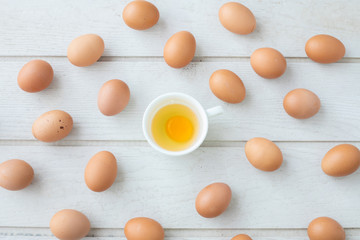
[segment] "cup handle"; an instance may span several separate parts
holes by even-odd
[[[223,113],[223,109],[221,106],[217,106],[212,108],[206,109],[207,116],[210,117],[216,116]]]

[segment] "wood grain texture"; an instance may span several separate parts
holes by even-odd
[[[122,229],[126,221],[135,216],[153,217],[166,228],[166,240],[227,240],[239,233],[248,233],[256,240],[306,240],[306,226],[314,217],[325,216],[333,217],[346,227],[347,240],[360,240],[359,195],[360,170],[345,178],[330,178],[321,171],[320,162],[325,153],[332,147],[345,141],[360,147],[360,61],[360,5],[358,0],[308,0],[300,1],[278,0],[246,0],[240,1],[251,9],[257,20],[257,27],[254,33],[244,36],[232,34],[221,26],[217,16],[219,7],[229,0],[151,0],[160,10],[160,19],[157,25],[147,31],[135,31],[126,26],[121,17],[124,6],[130,1],[104,0],[32,0],[0,0],[0,162],[13,158],[26,159],[34,168],[36,176],[33,183],[23,191],[10,192],[0,188],[0,240],[30,240],[55,239],[48,228],[49,220],[55,212],[64,208],[73,208],[84,212],[89,218],[93,228],[85,240],[125,240]],[[221,105],[225,110],[224,114],[210,120],[210,130],[204,146],[188,156],[172,158],[157,153],[145,143],[141,128],[142,115],[149,102],[159,95],[172,91],[184,92],[193,96],[206,108]],[[92,193],[83,181],[84,170],[88,160],[99,150],[109,150],[117,156],[119,172],[115,184],[105,193]],[[73,116],[75,123],[72,133],[62,142],[47,144],[34,140],[31,133],[32,122],[41,114],[52,109],[63,109]],[[276,141],[283,152],[285,160],[279,171],[268,173],[258,171],[247,162],[244,152],[244,141],[259,135]],[[197,194],[203,187],[215,181],[224,181],[230,185],[234,195],[231,205],[225,214],[215,219],[203,219],[194,210],[194,201]],[[86,33],[95,33],[104,38],[106,47],[103,59],[91,67],[77,68],[70,64],[65,56],[68,44],[73,38]],[[196,57],[193,63],[181,70],[170,69],[162,59],[163,47],[170,36],[180,30],[192,31],[197,41]],[[40,93],[30,94],[20,90],[16,82],[18,71],[26,62],[39,56],[53,65],[56,77],[49,88]],[[105,117],[98,111],[96,102],[98,90],[104,82],[114,78],[121,79],[128,83],[132,95],[129,105],[124,112],[114,117]],[[305,42],[312,36],[319,33],[329,34],[338,38],[346,45],[346,56],[342,63],[320,65],[305,58]],[[221,102],[210,91],[208,81],[212,72],[221,68],[232,70],[241,77],[247,90],[247,98],[240,104],[232,105]],[[300,87],[314,91],[321,99],[322,107],[318,115],[308,120],[295,120],[288,116],[282,108],[282,100],[288,91]],[[249,56],[258,47],[275,47],[287,57],[288,69],[282,78],[271,80],[261,79],[250,67]]]
[[[325,215],[337,219],[345,228],[354,228],[360,226],[360,221],[358,217],[360,196],[356,190],[360,187],[360,171],[347,177],[341,178],[332,178],[322,172],[320,165],[323,155],[337,143],[277,143],[284,154],[285,163],[278,171],[270,173],[262,172],[252,167],[245,158],[243,147],[203,147],[188,156],[173,158],[163,155],[148,147],[109,147],[105,145],[88,147],[36,146],[1,146],[2,159],[19,158],[27,161],[33,166],[35,173],[34,183],[22,191],[12,192],[0,189],[0,204],[2,208],[0,216],[0,227],[47,227],[53,214],[63,208],[72,208],[81,211],[88,216],[93,228],[122,228],[129,219],[138,216],[152,217],[157,220],[166,228],[194,229],[269,228],[305,228],[313,218]],[[100,150],[112,151],[118,161],[118,177],[114,184],[108,191],[101,193],[91,192],[84,183],[84,169],[89,159]],[[232,201],[227,211],[218,218],[204,219],[197,214],[194,208],[194,201],[197,194],[202,188],[214,181],[222,181],[228,183],[233,192]]]
[[[223,28],[218,19],[218,9],[228,0],[165,0],[153,0],[160,13],[159,23],[147,31],[136,31],[126,26],[121,17],[123,8],[130,1],[104,0],[55,0],[51,1],[35,0],[31,1],[23,0],[12,1],[6,0],[1,0],[0,16],[1,35],[0,33],[1,56],[65,56],[67,47],[70,41],[81,34],[96,33],[103,37],[106,47],[104,55],[109,56],[162,56],[164,44],[171,35],[182,30],[187,30],[193,33],[197,42],[196,56],[248,56],[256,49],[260,47],[273,47],[281,51],[285,56],[296,57],[306,57],[304,49],[307,40],[313,35],[323,33],[332,35],[340,39],[345,45],[347,49],[346,57],[360,57],[360,14],[360,5],[357,0],[316,0],[293,1],[281,0],[246,0],[240,1],[251,9],[257,19],[257,27],[254,33],[244,36],[234,34]]]
[[[359,141],[360,125],[360,82],[358,78],[360,74],[360,63],[341,63],[329,65],[321,65],[311,62],[289,62],[287,71],[281,78],[273,80],[263,79],[256,75],[248,62],[198,62],[190,64],[186,69],[178,70],[172,69],[163,62],[100,62],[89,68],[78,68],[71,65],[66,58],[46,58],[52,65],[55,70],[55,79],[49,88],[39,93],[26,93],[19,88],[16,82],[18,71],[26,61],[5,62],[0,65],[0,107],[2,112],[0,116],[0,139],[33,139],[31,127],[36,118],[46,111],[57,109],[65,110],[71,114],[74,120],[74,129],[66,140],[144,140],[141,126],[142,116],[147,105],[156,97],[167,92],[184,92],[196,98],[206,108],[220,105],[224,107],[225,112],[220,116],[210,119],[210,127],[207,140],[243,141],[259,135],[273,140],[290,141],[327,141],[331,140],[344,141]],[[215,97],[210,90],[208,82],[212,72],[222,68],[232,70],[241,77],[247,90],[247,96],[241,104],[226,104]],[[114,78],[121,79],[129,85],[131,93],[130,103],[123,112],[113,117],[107,117],[101,114],[97,107],[97,93],[104,82]],[[306,120],[296,120],[287,115],[282,106],[283,97],[293,88],[306,88],[316,93],[321,100],[322,106],[320,112],[315,116]]]

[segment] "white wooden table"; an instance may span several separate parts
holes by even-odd
[[[126,27],[120,15],[127,1],[109,0],[32,0],[0,0],[0,162],[13,158],[25,159],[33,166],[36,176],[31,186],[22,191],[12,192],[0,188],[0,239],[21,240],[52,239],[48,224],[53,214],[62,208],[73,208],[81,211],[89,217],[92,225],[88,240],[109,240],[122,238],[124,225],[131,217],[146,216],[158,220],[166,230],[168,240],[193,240],[197,239],[226,240],[239,233],[248,233],[256,240],[307,239],[306,227],[313,218],[325,215],[337,219],[345,228],[350,240],[360,240],[360,171],[346,178],[330,178],[321,171],[320,164],[323,155],[334,145],[345,142],[360,146],[360,0],[305,0],[301,1],[281,0],[248,0],[240,1],[252,10],[258,22],[255,32],[247,36],[235,35],[224,29],[218,21],[217,13],[224,0],[153,0],[160,12],[159,24],[146,31],[136,31]],[[209,134],[203,146],[192,154],[184,157],[172,158],[157,153],[146,143],[141,131],[141,119],[146,106],[156,96],[171,91],[179,91],[192,95],[206,107],[222,105],[226,112],[211,121]],[[110,190],[102,193],[91,192],[86,186],[83,179],[84,168],[93,154],[101,150],[110,150],[118,159],[119,172],[117,180]],[[42,112],[60,108],[70,113],[74,120],[74,129],[67,138],[57,143],[47,144],[34,140],[30,130],[33,122]],[[220,217],[213,219],[203,219],[194,210],[194,200],[200,189],[214,181],[224,181],[230,185],[234,195],[229,209]],[[280,170],[272,173],[261,172],[253,168],[245,158],[244,143],[256,135],[274,140],[283,151],[285,161]],[[74,38],[84,33],[96,33],[103,37],[106,47],[104,55],[99,62],[90,67],[78,68],[70,64],[66,57],[67,44]],[[178,70],[168,67],[162,58],[163,46],[171,35],[181,29],[193,32],[197,42],[196,58],[188,67]],[[247,98],[240,104],[232,105],[221,102],[209,91],[208,80],[212,72],[221,68],[232,70],[242,78],[247,90]],[[22,65],[33,58],[41,58],[51,63],[55,72],[55,79],[49,88],[40,93],[30,94],[20,90],[16,82],[18,72]],[[123,79],[131,88],[131,100],[125,111],[114,117],[105,117],[98,111],[96,102],[98,90],[104,82],[114,78]],[[306,58],[304,48],[306,40],[318,33],[326,33],[339,38],[346,46],[346,57],[337,64],[321,65]],[[311,89],[321,98],[322,108],[316,116],[307,120],[296,120],[289,117],[282,108],[282,99],[288,91],[300,87]],[[249,63],[249,56],[255,49],[266,46],[275,47],[287,57],[288,69],[281,78],[272,80],[263,79],[256,75]]]

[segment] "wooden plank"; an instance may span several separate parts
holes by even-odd
[[[306,229],[165,229],[165,233],[166,239],[172,238],[177,240],[185,238],[186,239],[192,239],[196,236],[199,240],[199,238],[207,237],[211,239],[222,239],[221,237],[229,239],[234,236],[241,233],[247,234],[255,239],[261,237],[287,239],[295,239],[299,240],[307,235]],[[40,227],[33,228],[29,227],[15,228],[17,227],[10,228],[0,227],[0,236],[30,236],[47,237],[52,236],[49,227],[39,228]],[[89,237],[118,238],[124,237],[124,228],[92,228],[88,235]],[[347,236],[360,236],[359,231],[360,229],[345,229]]]
[[[341,0],[296,1],[276,0],[246,0],[240,1],[252,10],[257,20],[257,27],[254,33],[244,36],[234,34],[223,28],[218,19],[218,10],[227,0],[166,0],[152,0],[160,11],[160,20],[156,26],[146,31],[136,31],[127,27],[122,20],[122,10],[128,1],[109,0],[105,2],[101,0],[60,0],[48,1],[36,0],[32,1],[22,0],[15,1],[1,0],[0,17],[1,35],[0,33],[1,56],[65,56],[68,44],[73,38],[86,33],[96,33],[102,36],[106,44],[105,56],[162,56],[163,47],[168,38],[177,31],[187,30],[193,33],[197,41],[197,56],[248,56],[257,48],[267,46],[279,49],[284,55],[292,57],[305,57],[304,47],[306,42],[313,35],[323,33],[334,35],[343,41],[347,49],[346,57],[360,57],[360,14],[360,6],[357,0],[349,0],[345,3]]]
[[[36,176],[31,186],[21,191],[13,192],[0,189],[1,202],[0,227],[47,227],[53,214],[62,208],[72,208],[84,212],[89,218],[94,228],[122,228],[129,219],[138,216],[145,216],[155,218],[166,228],[188,229],[281,228],[305,228],[312,219],[321,216],[335,217],[345,228],[355,228],[360,226],[360,221],[358,217],[360,194],[355,190],[359,188],[360,171],[343,178],[332,178],[323,173],[320,166],[321,160],[325,153],[337,143],[278,143],[284,155],[284,164],[278,171],[270,173],[262,172],[252,167],[245,158],[243,147],[203,147],[188,156],[173,158],[157,153],[149,147],[127,147],[99,145],[78,147],[52,146],[0,146],[2,159],[18,158],[26,160],[33,166]],[[102,193],[91,192],[86,186],[83,179],[84,169],[91,156],[101,150],[109,150],[117,157],[119,170],[118,177],[111,189]],[[199,216],[193,207],[197,193],[205,186],[216,181],[227,182],[233,191],[233,198],[228,210],[223,215],[213,219],[205,219]],[[354,144],[359,146],[359,142]]]
[[[44,112],[55,109],[61,109],[67,111],[73,116],[75,124],[72,133],[68,136],[67,140],[145,140],[141,128],[142,115],[150,101],[162,94],[175,91],[187,93],[198,99],[205,108],[221,105],[225,111],[223,115],[210,119],[210,129],[206,140],[243,141],[256,136],[261,136],[280,141],[326,141],[330,140],[345,141],[359,141],[360,105],[360,82],[358,78],[360,74],[360,63],[342,63],[330,65],[321,65],[310,62],[289,62],[287,71],[283,77],[273,80],[262,79],[254,73],[248,62],[193,62],[187,69],[175,70],[168,67],[162,62],[101,62],[90,68],[75,68],[64,58],[46,58],[55,68],[55,79],[49,88],[39,93],[32,94],[21,91],[16,82],[18,71],[27,60],[1,63],[0,82],[0,139],[33,139],[31,128],[33,121]],[[247,97],[242,103],[233,105],[224,103],[215,97],[209,89],[208,80],[213,71],[222,68],[230,69],[242,78],[247,90]],[[131,100],[125,111],[114,117],[107,117],[101,114],[97,108],[97,93],[104,82],[117,77],[127,82],[131,90]],[[310,89],[320,97],[322,104],[320,112],[312,118],[305,120],[299,120],[289,117],[284,110],[282,104],[283,98],[288,91],[300,87]]]

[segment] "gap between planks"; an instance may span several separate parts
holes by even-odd
[[[102,62],[162,62],[164,61],[162,56],[103,56],[97,61]],[[248,56],[195,56],[192,62],[248,62],[251,58]],[[0,56],[0,62],[15,61],[28,61],[35,58],[50,59],[66,59],[66,56],[50,56],[52,55],[46,56],[39,55],[29,56]],[[287,62],[313,62],[312,60],[306,57],[286,57]],[[360,58],[351,58],[345,57],[336,63],[360,63]]]
[[[146,140],[63,140],[58,142],[50,143],[44,143],[37,140],[22,140],[10,139],[6,140],[2,139],[0,142],[0,146],[105,146],[115,146],[138,147],[150,147]],[[206,141],[199,147],[243,147],[247,141]],[[360,141],[336,141],[331,140],[327,141],[272,141],[278,143],[331,143],[337,144],[346,143],[356,145],[360,143]]]

